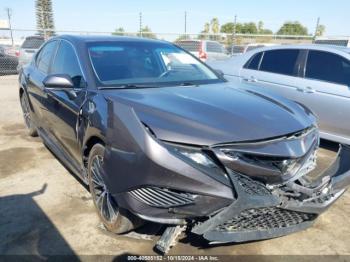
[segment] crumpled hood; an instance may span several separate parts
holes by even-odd
[[[254,91],[245,90],[244,86],[237,85],[242,88],[237,88],[230,83],[220,83],[197,86],[151,88],[139,89],[116,89],[103,91],[106,99],[129,105],[136,113],[141,121],[152,129],[158,139],[186,144],[209,145],[221,143],[262,140],[281,136],[302,130],[314,124],[315,118],[306,109],[295,103],[283,98],[259,93]]]

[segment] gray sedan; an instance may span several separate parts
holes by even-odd
[[[318,116],[321,133],[322,138],[333,141],[350,144],[350,124],[349,120],[350,108],[350,49],[342,47],[319,45],[290,45],[286,46],[281,46],[267,47],[254,50],[242,55],[223,62],[214,62],[210,64],[213,68],[222,70],[228,80],[234,81],[239,80],[251,83],[251,88],[261,91],[277,93],[290,99],[305,105]]]

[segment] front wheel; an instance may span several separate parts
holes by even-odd
[[[88,177],[90,192],[92,196],[93,201],[98,214],[105,227],[111,232],[118,234],[124,233],[129,231],[133,229],[140,224],[140,220],[125,210],[119,207],[118,204],[108,190],[106,185],[103,179],[102,172],[103,172],[102,167],[104,155],[105,148],[102,144],[97,144],[93,146],[90,152],[88,162]]]
[[[32,121],[31,115],[28,98],[25,92],[20,97],[20,101],[24,119],[25,124],[28,130],[28,134],[33,137],[35,137],[39,134],[37,134],[37,130]]]

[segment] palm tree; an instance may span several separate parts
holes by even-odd
[[[43,37],[48,37],[54,35],[54,27],[55,29],[53,16],[52,1],[50,0],[36,0],[35,4],[36,10],[37,29],[39,34],[45,36]]]
[[[218,18],[213,18],[210,23],[212,33],[217,34],[220,32],[220,27]],[[216,40],[218,39],[218,37],[216,34],[213,38]]]

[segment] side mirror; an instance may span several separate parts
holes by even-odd
[[[74,86],[73,82],[70,76],[66,74],[51,74],[53,75],[48,75],[43,81],[43,83],[45,87],[58,88],[73,88]]]

